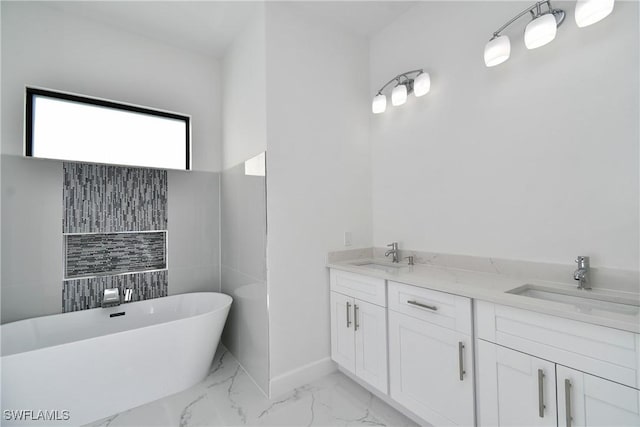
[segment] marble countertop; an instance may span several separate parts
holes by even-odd
[[[570,319],[614,328],[640,334],[640,317],[637,307],[640,303],[640,296],[636,293],[595,289],[576,292],[576,287],[558,283],[509,277],[504,275],[421,264],[412,266],[390,263],[385,260],[375,259],[359,259],[346,261],[328,263],[327,267],[425,288],[529,310]],[[533,285],[551,289],[563,293],[579,295],[583,292],[590,298],[601,298],[622,302],[631,306],[626,313],[606,310],[598,307],[598,302],[589,308],[581,307],[571,304],[545,300],[528,296],[519,295],[507,292],[525,285]],[[372,269],[361,264],[373,263],[390,267],[385,270]]]

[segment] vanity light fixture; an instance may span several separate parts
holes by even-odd
[[[381,113],[383,113],[386,109],[387,99],[386,101],[386,96],[380,93],[374,97],[372,105],[372,112],[376,114]]]
[[[494,32],[489,42],[485,45],[484,54],[485,66],[491,67],[501,64],[509,58],[511,49],[509,37],[500,33],[524,15],[530,14],[532,19],[525,28],[524,37],[525,44],[528,49],[534,49],[546,45],[554,39],[558,28],[564,21],[566,14],[564,10],[553,8],[549,0],[537,2],[518,14]],[[575,19],[579,28],[590,25],[601,20],[610,14],[613,9],[615,0],[578,0],[575,11]]]
[[[402,105],[406,102],[408,93],[407,84],[398,84],[393,88],[391,98],[393,106],[397,106]]]
[[[524,37],[525,44],[528,49],[534,49],[546,45],[554,39],[557,33],[557,28],[564,18],[564,12],[562,12],[560,20],[557,20],[555,15],[549,13],[539,16],[530,22],[526,27]]]
[[[383,113],[386,109],[387,103],[387,99],[383,92],[388,86],[395,82],[391,95],[391,104],[394,106],[399,106],[405,103],[409,94],[413,93],[417,98],[426,94],[430,91],[431,84],[430,75],[422,69],[410,71],[397,75],[383,86],[374,97],[372,103],[372,112],[375,114]]]
[[[578,27],[582,28],[593,24],[605,18],[612,12],[614,5],[614,0],[578,0],[576,5],[575,14],[575,20]]]
[[[525,44],[528,49],[534,49],[543,46],[551,41],[555,38],[557,27],[564,21],[565,13],[562,9],[554,9],[551,5],[550,1],[540,1],[529,7],[515,16],[493,33],[492,37],[486,45],[484,52],[484,58],[486,66],[490,67],[501,64],[509,58],[510,54],[510,40],[508,36],[499,34],[509,26],[524,15],[531,14],[533,20],[526,26],[524,36]],[[547,6],[544,10],[542,6]]]

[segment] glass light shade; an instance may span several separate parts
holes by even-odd
[[[386,108],[387,101],[386,100],[386,96],[383,94],[379,94],[374,97],[372,104],[372,113],[377,114],[385,112]]]
[[[431,82],[429,74],[425,72],[421,72],[414,80],[413,85],[414,96],[418,97],[422,96],[426,94],[430,91]]]
[[[612,11],[614,7],[614,0],[578,0],[576,4],[575,15],[575,20],[578,27],[585,27],[595,23],[607,17]]]
[[[540,16],[533,20],[526,26],[524,38],[525,44],[528,49],[534,49],[547,44],[555,38],[557,31],[557,23],[553,14],[549,13]]]
[[[405,103],[407,99],[407,87],[403,84],[399,84],[398,86],[394,87],[391,97],[392,103],[393,106],[397,106],[401,105]]]
[[[492,67],[500,64],[506,61],[510,56],[510,41],[509,37],[505,35],[501,35],[489,41],[486,45],[484,51],[484,59],[486,67]]]

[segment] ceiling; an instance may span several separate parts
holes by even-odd
[[[258,11],[260,2],[248,1],[181,1],[52,1],[45,4],[66,13],[72,14],[135,33],[181,48],[188,49],[216,57],[221,57],[228,46]],[[362,36],[370,36],[383,27],[387,25],[412,6],[414,2],[396,1],[291,1],[287,4],[299,13],[315,17],[339,29]]]
[[[221,56],[226,48],[245,26],[257,9],[257,3],[241,1],[71,1],[59,2],[55,1],[45,3],[65,13],[73,14],[127,31],[139,34],[181,48],[185,48],[216,57]]]
[[[416,1],[405,1],[400,0],[396,1],[293,1],[289,4],[297,10],[333,25],[345,31],[362,36],[369,37],[388,25],[417,3]]]

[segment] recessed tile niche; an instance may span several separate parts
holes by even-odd
[[[78,278],[109,274],[113,275],[131,272],[139,272],[166,269],[166,230],[156,232],[104,233],[78,234],[69,234],[64,236],[65,250],[65,279]]]

